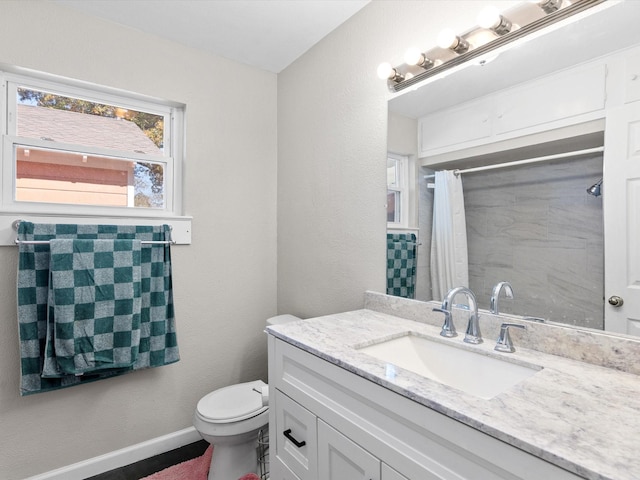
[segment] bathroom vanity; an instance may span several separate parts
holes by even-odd
[[[589,479],[628,480],[640,478],[640,458],[636,451],[640,436],[640,378],[635,371],[640,350],[640,340],[618,338],[551,325],[527,324],[527,331],[513,331],[515,353],[500,353],[493,350],[501,323],[515,319],[481,312],[480,323],[485,342],[479,345],[464,345],[462,337],[444,338],[439,335],[443,315],[430,310],[436,305],[367,292],[364,309],[269,328],[270,429],[270,477],[275,480],[352,480],[508,479],[551,480]],[[454,387],[428,377],[432,374],[387,356],[409,350],[409,344],[393,343],[417,338],[420,349],[442,348],[444,383],[463,382]],[[461,369],[471,370],[486,361],[497,362],[485,379],[480,371],[460,380],[456,372]],[[464,331],[465,311],[455,311],[454,318],[458,331]],[[500,384],[512,366],[519,371],[510,383]]]

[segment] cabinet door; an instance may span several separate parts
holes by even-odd
[[[318,420],[318,468],[319,478],[323,480],[380,480],[380,461],[372,455],[321,420]]]
[[[381,465],[381,480],[408,480],[408,478],[402,475],[387,465],[383,463]]]
[[[531,127],[535,127],[576,116],[603,110],[605,106],[606,94],[606,66],[602,64],[582,69],[575,69],[528,83],[508,90],[499,94],[495,99],[499,104],[497,108],[497,116],[495,124],[495,133],[500,135]]]
[[[490,101],[483,98],[420,118],[418,124],[419,140],[419,155],[423,156],[429,153],[446,147],[484,138],[489,137],[491,133],[491,125],[490,121],[492,105]]]
[[[285,465],[301,480],[317,480],[317,437],[316,416],[278,390],[275,390],[276,432],[269,433],[275,437],[275,455]]]

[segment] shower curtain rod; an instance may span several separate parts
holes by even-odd
[[[550,155],[528,159],[521,160],[497,164],[465,169],[461,170],[457,169],[452,172],[457,176],[463,173],[468,173],[494,169],[520,165],[524,164],[533,163],[575,157],[588,154],[603,152],[605,146],[593,148]]]

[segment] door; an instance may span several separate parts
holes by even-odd
[[[640,336],[640,102],[634,102],[608,112],[606,119],[604,164],[603,198],[605,251],[605,331],[616,332]]]
[[[362,448],[318,418],[318,468],[319,478],[323,480],[380,480],[380,461]]]

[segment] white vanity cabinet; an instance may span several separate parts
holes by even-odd
[[[286,395],[276,389],[271,402],[279,435],[271,446],[271,454],[276,460],[279,466],[272,465],[271,478],[294,480],[356,480],[360,479],[365,480],[400,480],[404,478],[389,468],[384,471],[388,472],[381,476],[381,461],[375,457]]]
[[[270,434],[270,475],[273,480],[452,480],[537,480],[544,478],[559,480],[579,480],[578,476],[433,410],[279,339],[269,334]]]

